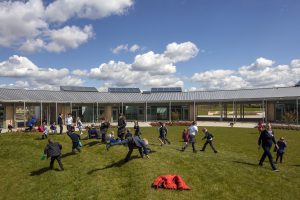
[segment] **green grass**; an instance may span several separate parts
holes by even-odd
[[[112,148],[107,152],[104,145],[100,145],[97,140],[83,140],[84,148],[81,154],[71,155],[67,154],[71,151],[71,143],[68,136],[50,135],[53,140],[58,141],[64,146],[62,151],[65,156],[62,160],[65,168],[64,172],[48,170],[49,160],[41,161],[40,157],[47,140],[38,140],[40,134],[0,134],[0,199],[65,199],[173,199],[287,199],[291,200],[300,198],[300,157],[299,153],[300,139],[300,133],[293,131],[276,130],[276,137],[284,136],[287,140],[288,144],[283,164],[278,164],[280,172],[272,172],[267,159],[263,167],[256,166],[263,150],[257,151],[257,142],[258,134],[256,129],[228,128],[208,128],[215,135],[214,143],[219,153],[215,155],[208,145],[206,152],[192,153],[191,145],[185,152],[178,151],[182,146],[181,137],[182,127],[169,127],[169,138],[173,144],[160,147],[157,138],[158,134],[155,128],[142,128],[143,136],[149,139],[150,147],[155,153],[150,154],[150,159],[142,159],[138,157],[138,150],[134,151],[132,155],[133,159],[124,164],[123,160],[127,152],[127,148],[123,146],[117,146]],[[156,190],[150,187],[156,177],[165,174],[179,174],[192,189],[189,191]],[[203,134],[198,134],[197,139],[197,150],[201,148],[203,143],[200,139]],[[54,168],[58,168],[57,162]]]

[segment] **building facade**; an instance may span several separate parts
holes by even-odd
[[[84,123],[98,123],[104,117],[111,121],[116,121],[119,113],[124,113],[128,121],[175,121],[198,120],[229,121],[256,121],[260,120],[274,122],[283,122],[299,124],[299,109],[300,87],[286,87],[284,88],[273,88],[209,91],[177,92],[105,92],[87,91],[82,89],[79,91],[54,91],[32,90],[14,89],[0,88],[0,127],[7,127],[8,123],[12,123],[14,127],[22,127],[26,126],[26,122],[34,115],[37,119],[37,124],[44,120],[49,124],[57,121],[57,117],[59,113],[67,114],[71,113],[75,122],[76,118],[79,116]]]

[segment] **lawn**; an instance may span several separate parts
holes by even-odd
[[[59,141],[63,146],[63,163],[66,171],[48,170],[49,160],[40,161],[40,156],[47,141],[41,139],[37,133],[25,134],[16,133],[0,135],[0,199],[57,199],[61,200],[74,199],[174,199],[181,199],[286,199],[290,200],[299,199],[300,195],[300,157],[299,153],[300,141],[300,132],[283,130],[275,130],[276,137],[284,136],[288,143],[283,164],[278,164],[279,172],[273,172],[267,159],[263,167],[258,167],[258,160],[263,150],[258,151],[257,146],[258,133],[256,129],[232,128],[208,128],[214,135],[214,143],[219,153],[215,155],[208,145],[206,152],[192,153],[191,145],[184,153],[180,151],[182,143],[181,138],[182,127],[168,127],[171,144],[161,147],[157,139],[158,134],[156,128],[142,128],[143,137],[148,138],[153,152],[148,160],[139,158],[137,149],[133,152],[131,161],[124,163],[123,159],[127,152],[127,148],[123,146],[116,146],[107,151],[104,145],[100,145],[98,140],[82,140],[84,145],[82,153],[74,155],[70,154],[71,148],[71,142],[68,136],[51,135],[52,140]],[[175,191],[151,188],[152,183],[156,177],[165,174],[179,174],[191,189],[190,191]],[[204,142],[200,140],[202,133],[197,135],[197,149],[199,150]],[[57,162],[54,168],[58,168]]]

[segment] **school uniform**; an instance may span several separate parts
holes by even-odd
[[[201,151],[205,151],[206,146],[208,145],[206,144],[209,144],[214,152],[215,153],[217,153],[217,151],[214,147],[212,142],[213,138],[213,135],[207,131],[206,130],[205,135],[202,139],[206,139],[206,143],[205,141],[203,148],[202,147]]]
[[[53,169],[54,162],[56,159],[62,171],[63,169],[64,171],[63,165],[61,161],[61,153],[62,145],[57,142],[53,142],[55,143],[51,143],[47,144],[44,150],[44,154],[48,155],[47,156],[47,157],[51,157],[50,165],[50,169]]]
[[[276,159],[276,163],[280,157],[280,163],[282,163],[284,152],[284,150],[287,146],[285,141],[283,141],[279,140],[277,143],[278,147]]]
[[[72,152],[75,152],[75,149],[80,152],[81,152],[80,145],[80,135],[77,134],[73,132],[69,132],[67,133],[70,138],[72,141]]]
[[[64,133],[63,132],[63,120],[61,116],[58,116],[58,124],[60,128],[60,134]]]
[[[120,117],[118,121],[118,137],[122,140],[124,139],[126,124],[127,126],[125,119],[122,117]]]
[[[161,126],[159,129],[159,137],[165,145],[166,143],[170,144],[170,142],[167,138],[168,128],[167,130],[166,126]]]

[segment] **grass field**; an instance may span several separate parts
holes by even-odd
[[[208,145],[206,152],[192,153],[191,145],[185,152],[179,151],[182,145],[181,134],[183,127],[169,127],[169,138],[173,144],[162,147],[158,144],[156,128],[142,128],[143,137],[149,139],[150,147],[153,151],[148,160],[139,158],[137,149],[132,153],[132,160],[124,164],[123,160],[127,152],[127,148],[123,146],[116,146],[107,151],[104,145],[100,145],[98,140],[82,140],[84,145],[82,153],[74,155],[70,154],[71,148],[71,142],[68,136],[51,135],[52,140],[59,141],[63,146],[63,163],[66,171],[48,170],[49,160],[40,161],[40,157],[47,140],[40,140],[40,135],[36,134],[0,134],[0,199],[57,199],[61,200],[72,199],[177,199],[280,199],[294,200],[300,198],[300,157],[299,153],[300,141],[300,132],[276,130],[276,137],[284,136],[288,143],[283,164],[278,164],[279,172],[273,172],[267,159],[263,167],[258,167],[258,160],[263,150],[257,151],[257,142],[258,134],[256,129],[228,128],[208,128],[214,135],[214,143],[219,153],[215,155]],[[175,191],[151,188],[152,183],[156,177],[165,174],[179,174],[191,189],[190,191]],[[197,135],[197,150],[201,148],[203,143],[200,139],[203,133]],[[57,162],[54,168],[58,168]]]

